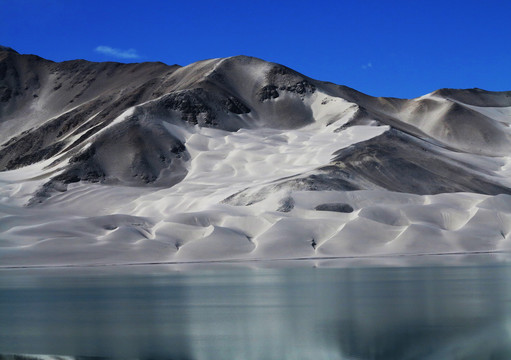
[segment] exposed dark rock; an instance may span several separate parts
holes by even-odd
[[[28,202],[27,205],[28,207],[36,205],[42,203],[56,193],[59,193],[67,191],[67,185],[60,181],[56,180],[51,180],[43,185],[41,188],[39,188]],[[74,180],[69,182],[75,182]]]
[[[64,144],[60,142],[46,145],[43,140],[38,136],[42,135],[33,132],[27,136],[22,138],[18,141],[0,150],[0,170],[8,170],[15,169],[48,159],[55,155],[63,148]]]
[[[92,158],[96,153],[96,147],[93,145],[89,147],[85,149],[85,150],[74,156],[69,160],[69,163],[72,164],[86,161]]]
[[[291,211],[294,207],[295,206],[295,202],[293,198],[291,197],[287,197],[283,199],[282,199],[279,204],[280,204],[279,209],[278,207],[277,211],[286,213]]]
[[[294,85],[288,86],[284,89],[287,91],[298,93],[298,94],[313,93],[316,91],[316,87],[312,84],[306,81],[300,81]]]
[[[344,203],[324,203],[326,204],[321,204],[315,207],[315,210],[320,211],[327,211],[345,213],[350,213],[354,211],[353,207],[351,205]]]
[[[0,87],[0,102],[8,102],[11,98],[13,93],[12,89],[8,88],[4,86],[5,87]]]
[[[211,108],[207,104],[204,98],[206,95],[204,89],[198,88],[196,89],[174,92],[167,95],[162,100],[162,105],[166,108],[173,110],[180,111],[182,120],[195,125],[201,123],[207,125],[212,125],[215,115]]]
[[[233,113],[238,114],[245,114],[250,113],[250,108],[249,108],[238,99],[234,97],[229,97],[229,98],[223,101],[223,104],[227,110]]]
[[[267,85],[260,89],[258,93],[259,101],[264,102],[262,101],[274,99],[279,97],[279,94],[277,90],[277,86],[273,85]]]
[[[260,89],[258,93],[259,100],[262,102],[266,100],[270,100],[279,97],[279,93],[278,90],[282,91],[286,91],[302,95],[308,93],[313,94],[316,90],[316,86],[304,80],[298,82],[291,85],[280,85],[279,87],[275,85],[267,85]]]
[[[184,144],[179,143],[171,148],[170,152],[177,155],[182,153],[186,151],[186,146],[185,148]]]
[[[12,48],[0,45],[0,52],[10,52],[18,54],[18,52],[13,49]]]

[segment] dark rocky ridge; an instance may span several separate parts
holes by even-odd
[[[368,188],[377,187],[393,191],[424,195],[431,194],[458,192],[473,192],[494,195],[502,193],[511,194],[511,189],[505,187],[498,184],[495,180],[490,178],[491,174],[483,174],[481,169],[476,169],[470,164],[451,158],[439,148],[415,137],[406,134],[398,130],[393,129],[379,136],[340,150],[334,154],[331,165],[325,169],[330,173],[336,173],[349,174],[350,181],[359,184],[367,184]]]
[[[433,94],[456,101],[475,106],[480,106],[485,107],[489,106],[494,107],[506,107],[511,106],[511,91],[503,92],[492,92],[477,88],[469,89],[449,89],[446,88],[435,91]]]
[[[13,49],[9,47],[0,45],[0,52],[10,52],[19,53]]]

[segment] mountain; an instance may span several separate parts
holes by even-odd
[[[375,98],[345,86],[314,80],[287,67],[246,56],[205,60],[184,67],[159,63],[97,63],[80,60],[57,63],[32,55],[22,55],[10,48],[0,47],[0,254],[3,266],[90,264],[351,257],[385,255],[463,253],[505,251],[511,248],[511,170],[508,164],[511,147],[511,92],[491,92],[478,89],[442,89],[415,99]]]

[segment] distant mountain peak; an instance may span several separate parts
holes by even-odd
[[[17,54],[19,54],[18,52],[13,49],[9,47],[0,45],[0,52],[13,52]]]

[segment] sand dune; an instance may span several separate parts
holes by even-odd
[[[443,89],[416,99],[373,98],[349,88],[313,80],[286,67],[246,56],[206,60],[183,67],[154,63],[131,64],[93,63],[81,60],[56,63],[0,47],[0,266],[72,265],[317,258],[491,252],[511,250],[511,175],[510,156],[511,92]]]

